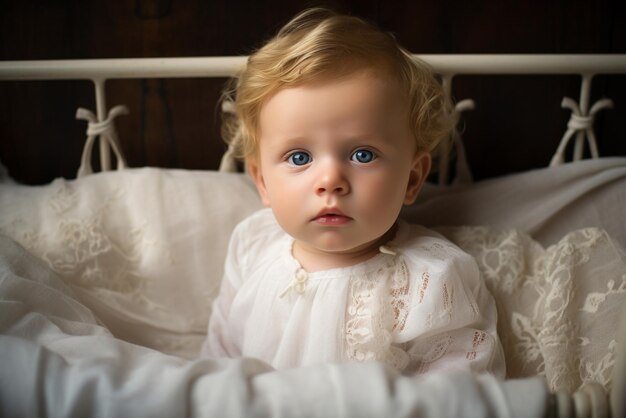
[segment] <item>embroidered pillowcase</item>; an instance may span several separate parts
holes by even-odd
[[[175,354],[193,357],[197,354],[205,333],[211,305],[220,284],[228,241],[233,228],[240,220],[262,206],[252,183],[246,175],[213,172],[142,168],[101,173],[74,180],[57,179],[48,185],[35,187],[0,182],[0,233],[14,239],[36,256],[42,259],[72,287],[80,300],[96,313],[114,335],[132,342]]]

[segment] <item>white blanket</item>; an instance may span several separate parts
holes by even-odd
[[[370,417],[469,417],[510,416],[541,417],[546,403],[545,383],[539,378],[501,383],[488,376],[474,377],[468,374],[434,374],[420,379],[400,376],[378,363],[326,366],[275,373],[266,365],[254,360],[185,360],[115,339],[53,271],[10,239],[0,236],[0,349],[2,365],[0,369],[0,416],[174,417],[183,416],[213,417],[296,416],[327,417],[339,416]]]

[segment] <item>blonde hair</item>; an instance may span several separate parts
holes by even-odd
[[[348,75],[360,70],[369,69],[380,72],[383,76],[394,78],[406,96],[409,109],[410,125],[419,151],[432,151],[440,141],[449,135],[454,127],[454,119],[449,100],[427,64],[414,58],[391,36],[359,18],[337,14],[326,9],[314,8],[302,12],[285,25],[277,35],[250,56],[244,69],[225,91],[222,98],[223,104],[234,103],[234,114],[226,115],[222,127],[222,135],[238,157],[247,158],[257,154],[259,141],[259,116],[265,102],[281,89]]]

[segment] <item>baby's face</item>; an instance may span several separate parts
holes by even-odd
[[[368,72],[362,72],[347,78],[319,84],[300,86],[281,90],[266,102],[260,114],[260,145],[258,160],[251,162],[249,168],[265,204],[271,207],[279,223],[286,232],[295,238],[294,252],[307,251],[311,254],[349,254],[372,250],[377,251],[380,239],[394,224],[403,204],[413,201],[430,166],[430,155],[416,152],[416,147],[409,128],[407,113],[401,94],[381,79]]]

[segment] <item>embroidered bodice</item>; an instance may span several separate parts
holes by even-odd
[[[400,221],[395,238],[383,247],[379,254],[357,265],[314,272],[306,272],[292,255],[293,239],[280,229],[269,209],[258,212],[242,222],[233,233],[226,262],[224,279],[209,325],[209,334],[202,351],[203,355],[222,357],[255,357],[266,361],[278,369],[282,369],[330,362],[365,361],[382,361],[398,370],[411,373],[439,369],[467,369],[492,372],[504,377],[504,362],[499,341],[496,334],[496,309],[492,298],[484,286],[474,259],[435,232]]]

